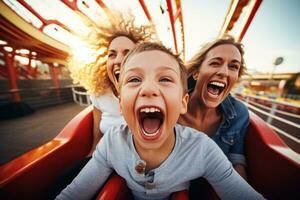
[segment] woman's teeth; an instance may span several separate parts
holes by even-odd
[[[114,72],[114,76],[116,77],[117,81],[119,80],[120,70],[118,70]]]
[[[226,84],[222,83],[213,81],[214,82],[210,82],[209,84],[214,85],[218,87],[223,87],[224,89],[225,85]]]
[[[223,83],[215,81],[211,81],[213,82],[208,83],[207,89],[210,94],[216,97],[220,95],[224,89],[226,85]]]

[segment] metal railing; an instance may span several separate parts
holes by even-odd
[[[300,95],[298,94],[283,94],[282,96],[283,98],[287,98],[296,100],[300,100]]]
[[[247,107],[251,110],[262,116],[268,125],[278,133],[288,138],[298,144],[300,144],[299,134],[300,132],[300,115],[299,113],[300,109],[300,105],[292,104],[287,102],[283,102],[270,99],[266,99],[261,97],[250,95],[234,94],[234,96],[242,100]],[[294,113],[284,110],[285,106],[287,108],[293,108]],[[290,130],[290,132],[286,130]]]
[[[73,86],[72,89],[72,93],[74,102],[75,102],[81,106],[87,106],[91,105],[91,102],[89,97],[90,95],[85,91],[84,90],[82,87],[78,86]]]
[[[71,87],[67,86],[66,87],[62,87],[58,88],[54,87],[36,88],[27,88],[23,89],[11,90],[1,91],[0,94],[0,100],[2,103],[9,102],[13,102],[12,97],[16,93],[20,95],[21,99],[21,101],[29,105],[31,108],[36,109],[68,102],[72,102],[72,94]]]

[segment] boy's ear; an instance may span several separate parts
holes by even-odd
[[[187,107],[189,99],[189,94],[187,93],[183,96],[182,101],[182,108],[180,113],[183,114],[185,114],[187,111]]]
[[[120,95],[118,95],[119,107],[119,111],[121,115],[122,113],[122,108]]]
[[[195,70],[192,74],[194,80],[197,81],[199,76],[199,70]]]

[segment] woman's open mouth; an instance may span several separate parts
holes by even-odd
[[[154,140],[158,138],[161,134],[161,128],[164,121],[164,115],[161,109],[160,108],[149,106],[151,107],[144,107],[139,109],[138,114],[139,124],[141,132],[142,137],[145,139],[150,140]]]
[[[119,81],[120,69],[116,70],[113,72],[113,73],[117,81]]]
[[[207,90],[210,95],[214,97],[218,97],[224,90],[226,86],[226,84],[221,82],[214,81],[210,81],[212,82],[209,82],[207,86]]]

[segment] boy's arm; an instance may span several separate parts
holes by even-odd
[[[258,193],[238,174],[233,168],[230,162],[219,147],[210,139],[208,139],[204,149],[205,151],[204,161],[203,165],[205,166],[204,178],[206,178],[213,187],[221,199],[229,199],[233,200],[238,199],[264,199],[263,196]]]
[[[95,152],[90,160],[77,176],[56,198],[58,200],[69,200],[74,199],[78,200],[85,199],[91,199],[102,186],[112,172],[113,170],[109,165],[106,158],[106,147],[104,139],[104,137],[97,146]]]

